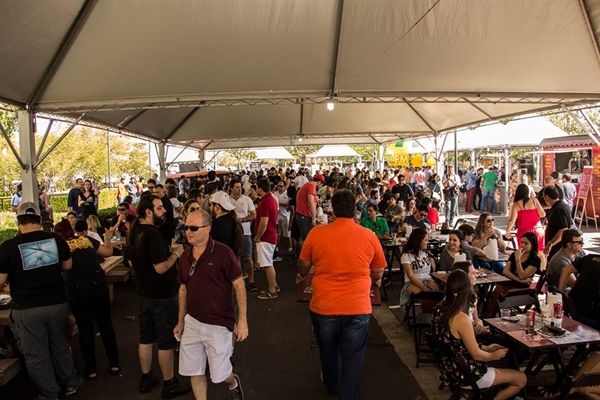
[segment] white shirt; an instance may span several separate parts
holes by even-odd
[[[177,208],[181,206],[181,202],[176,198],[171,198],[169,199],[173,206],[173,215],[175,219],[177,219],[179,218],[179,214],[176,209]]]
[[[282,193],[281,194],[278,190],[274,193],[276,198],[277,198],[279,206],[279,216],[278,214],[279,219],[284,219],[289,220],[290,214],[289,207],[288,209],[290,199],[288,195],[287,194],[287,190]]]
[[[308,183],[308,181],[307,177],[302,175],[298,175],[295,179],[295,185],[296,189],[300,189],[304,184]]]
[[[251,199],[248,196],[242,195],[236,200],[232,197],[230,197],[230,201],[235,207],[237,218],[244,218],[248,216],[251,210],[252,211],[256,209]],[[244,236],[251,235],[251,221],[241,223]]]
[[[249,181],[249,175],[243,175],[240,180],[241,180],[242,185],[243,185]]]
[[[401,259],[401,264],[410,264],[413,270],[413,274],[418,281],[430,280],[431,278],[430,271],[431,273],[431,263],[428,256],[427,252],[421,250],[416,256],[410,253],[406,253],[402,254]],[[405,277],[405,282],[410,282],[410,279],[407,274]]]

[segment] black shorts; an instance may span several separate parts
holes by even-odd
[[[139,298],[139,312],[138,316],[140,335],[140,344],[151,344],[157,342],[159,350],[169,350],[177,347],[177,342],[174,337],[173,330],[177,323],[178,319],[178,303],[177,296],[164,299],[149,299],[142,297]]]

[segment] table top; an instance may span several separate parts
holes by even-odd
[[[496,283],[509,282],[512,280],[507,277],[485,269],[479,269],[479,274],[477,279],[476,284],[485,284]],[[442,271],[438,272],[432,272],[431,275],[433,278],[444,283],[446,283],[450,272]]]
[[[406,238],[397,237],[395,238],[385,239],[381,239],[381,242],[384,247],[395,247],[402,246],[406,244],[407,240]]]
[[[490,262],[507,262],[514,250],[506,250],[503,252],[499,251],[498,253],[498,257],[496,260],[490,259],[486,257],[483,257],[479,258],[483,261]]]
[[[104,262],[101,263],[101,266],[105,273],[110,271],[112,269],[119,265],[123,262],[123,256],[109,256],[111,257],[106,257]]]
[[[579,345],[596,342],[600,342],[600,332],[588,326],[564,316],[562,326],[562,328],[567,332],[563,335],[559,336],[546,335],[537,329],[535,334],[528,334],[523,328],[520,322],[513,322],[497,318],[484,319],[484,322],[516,340],[527,348],[535,349],[562,346]],[[540,316],[536,315],[536,319]]]

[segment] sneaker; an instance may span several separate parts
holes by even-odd
[[[176,378],[171,382],[163,386],[161,397],[166,400],[189,393],[191,389],[191,386],[186,384],[180,383]]]
[[[282,290],[280,288],[277,284],[276,287],[275,292],[278,293]],[[267,292],[269,290],[265,290],[261,291],[261,294],[263,294]]]
[[[76,393],[81,385],[83,384],[83,378],[79,377],[76,378],[74,382],[70,383],[69,385],[65,387],[65,392],[66,396],[72,395]]]
[[[244,396],[239,375],[235,374],[233,375],[237,383],[237,387],[229,391],[230,400],[243,400]]]
[[[151,371],[147,377],[142,376],[140,382],[140,390],[139,388],[140,393],[148,393],[153,387],[158,385],[159,381],[157,377]]]
[[[248,289],[253,292],[259,290],[254,283],[255,282],[250,282],[248,285]]]
[[[273,262],[279,262],[283,261],[283,258],[279,257],[275,257],[277,258],[273,259]]]
[[[278,296],[277,292],[273,293],[267,291],[263,293],[262,293],[257,296],[257,298],[263,300],[272,299],[276,299]]]

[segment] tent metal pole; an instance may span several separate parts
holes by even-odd
[[[169,133],[165,139],[167,141],[173,137],[186,123],[190,120],[199,109],[200,108],[193,108],[191,112],[187,114],[179,124]]]
[[[457,132],[455,129],[454,134],[454,170],[457,175],[458,173],[458,147]]]
[[[504,177],[506,182],[505,183],[504,192],[505,190],[504,202],[503,207],[505,211],[505,215],[509,214],[508,204],[509,190],[509,185],[510,177],[512,173],[512,170],[509,157],[509,150],[508,146],[504,146],[504,154],[505,170]]]
[[[583,0],[579,0],[580,9],[581,9],[583,16],[589,35],[593,47],[599,64],[600,64],[600,48],[590,21],[589,13]]]
[[[421,120],[422,121],[426,124],[431,131],[433,133],[437,133],[437,130],[434,129],[424,117],[422,117],[420,113],[403,97],[402,99]]]
[[[19,154],[19,153],[12,142],[9,136],[4,127],[0,121],[0,131],[2,135],[7,142],[8,145],[11,150],[11,151],[17,160],[22,170],[28,168],[24,163]]]
[[[332,66],[332,73],[331,90],[330,95],[335,95],[337,92],[337,72],[340,55],[340,46],[342,38],[341,32],[343,23],[344,7],[344,0],[338,0],[338,6],[336,22],[336,39],[334,40],[334,44]]]
[[[116,126],[122,129],[125,128],[141,116],[149,110],[147,109],[142,109],[142,110],[135,114],[135,115],[127,117],[118,124]]]
[[[580,126],[586,133],[596,144],[596,145],[600,146],[600,140],[595,136],[595,132],[590,129],[590,127],[583,123],[580,119],[575,112],[572,111],[568,108],[563,105],[562,107]]]
[[[45,132],[36,154],[36,159],[39,159],[40,156],[48,136],[51,128],[54,122],[54,119],[50,119],[50,120],[47,127],[46,132]]]
[[[77,120],[72,123],[67,129],[47,151],[38,159],[33,167],[35,170],[49,155],[64,139],[81,120],[85,115],[86,114],[83,114],[79,116]]]
[[[174,164],[177,159],[193,142],[189,142],[177,155],[171,162],[167,163],[166,164],[167,169],[169,167],[173,164]]]
[[[159,167],[160,169],[159,174],[159,178],[160,180],[164,185],[166,173],[166,142],[162,142],[158,144],[158,149],[157,154],[158,152]]]
[[[30,108],[34,108],[37,102],[44,94],[48,86],[62,63],[86,22],[98,0],[85,0],[80,10],[60,44],[50,63],[47,66],[40,80],[28,100],[28,104]]]
[[[36,171],[35,133],[33,127],[33,113],[30,111],[17,111],[18,118],[19,132],[20,153],[24,167],[21,171],[22,185],[22,202],[31,201],[37,203],[38,185]]]

